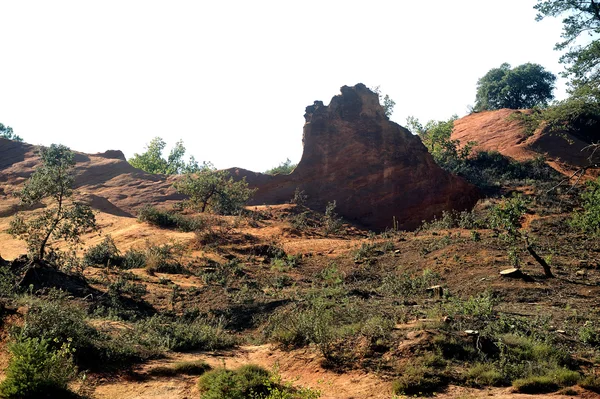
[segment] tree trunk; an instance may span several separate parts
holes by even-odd
[[[545,276],[549,278],[553,278],[555,277],[552,272],[550,267],[546,261],[537,254],[531,245],[530,245],[527,237],[525,237],[525,241],[526,247],[527,250],[534,259],[541,265],[544,270]]]

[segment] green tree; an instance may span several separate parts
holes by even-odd
[[[587,182],[587,187],[581,195],[582,205],[582,210],[574,212],[573,216],[570,222],[571,226],[596,236],[600,236],[600,177],[594,181]]]
[[[273,168],[266,171],[265,170],[265,174],[274,175],[278,174],[287,175],[289,174],[296,168],[297,164],[292,164],[290,159],[288,157],[285,162],[283,162],[278,166]]]
[[[129,159],[129,163],[136,168],[140,169],[149,173],[160,174],[173,174],[192,173],[200,169],[197,161],[191,156],[187,164],[183,159],[186,151],[182,140],[178,141],[168,155],[167,159],[163,158],[162,154],[166,146],[166,142],[161,137],[155,137],[146,147],[146,151],[140,155],[136,153],[133,157]]]
[[[387,94],[383,95],[381,92],[380,86],[379,85],[371,89],[372,91],[378,95],[380,103],[381,103],[383,108],[384,108],[385,115],[389,118],[393,113],[394,108],[396,104],[396,102]]]
[[[508,63],[504,63],[498,68],[491,69],[488,73],[478,80],[475,106],[474,111],[494,110],[503,108],[518,109],[524,109],[536,106],[547,106],[550,100],[554,98],[553,93],[556,76],[546,70],[539,64],[526,63],[512,69]]]
[[[30,398],[53,397],[75,397],[68,390],[67,383],[76,376],[76,369],[73,362],[71,347],[66,343],[59,350],[54,350],[48,340],[36,338],[26,338],[10,344],[9,349],[12,355],[6,373],[6,378],[0,385],[0,398]]]
[[[567,50],[560,58],[561,63],[566,64],[566,69],[563,75],[571,78],[571,85],[574,90],[584,86],[592,85],[597,91],[600,80],[600,42],[596,39],[600,33],[600,1],[596,0],[537,0],[537,4],[533,7],[539,12],[536,18],[539,21],[547,17],[556,17],[564,15],[563,24],[562,41],[556,44],[555,50]],[[587,36],[592,39],[583,43],[576,41],[583,36]]]
[[[176,190],[180,193],[188,196],[187,200],[182,203],[184,207],[204,212],[210,209],[214,213],[227,215],[234,214],[239,211],[252,196],[256,190],[249,188],[245,178],[236,182],[227,171],[220,171],[216,170],[210,164],[206,165],[195,173],[187,173],[179,181],[174,184]]]
[[[15,141],[22,142],[23,140],[22,138],[14,133],[12,128],[10,126],[6,126],[1,123],[0,124],[0,138],[3,138]]]
[[[452,140],[451,136],[454,126],[454,122],[458,119],[458,115],[453,115],[448,121],[437,121],[431,120],[424,127],[417,118],[410,116],[407,119],[407,127],[413,134],[417,134],[438,165],[447,170],[456,173],[459,165],[466,160],[469,155],[475,142],[470,142],[465,146],[461,148],[459,140]]]
[[[10,224],[9,233],[15,237],[23,239],[27,242],[29,251],[33,258],[43,259],[46,253],[47,245],[51,239],[62,240],[72,244],[78,243],[81,235],[88,230],[97,228],[95,217],[89,206],[71,200],[73,189],[74,176],[73,171],[75,162],[73,153],[67,146],[53,144],[49,147],[40,149],[41,164],[34,172],[24,186],[19,195],[22,205],[31,206],[46,201],[48,206],[31,219],[27,221],[21,213],[17,214]]]

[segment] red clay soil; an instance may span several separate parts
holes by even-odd
[[[523,111],[507,109],[503,109],[495,111],[487,111],[471,114],[460,119],[455,122],[451,138],[460,141],[461,145],[465,145],[470,141],[478,143],[473,147],[473,151],[497,151],[504,155],[519,161],[531,160],[538,156],[543,155],[550,166],[562,173],[570,175],[577,169],[588,165],[588,154],[583,148],[590,144],[570,134],[562,132],[550,132],[542,126],[535,131],[532,135],[528,136],[521,121],[510,117],[511,115],[529,111]],[[587,175],[591,177],[598,176],[599,170],[588,170]]]
[[[149,174],[133,167],[127,162],[121,151],[108,151],[100,154],[86,154],[77,152],[75,156],[76,166],[76,174],[75,187],[80,199],[97,210],[119,216],[130,216],[139,207],[145,204],[158,204],[181,198],[175,192],[171,186],[173,178],[162,175]],[[36,153],[36,147],[32,145],[8,140],[0,138],[0,217],[10,215],[15,212],[16,198],[12,195],[20,189],[22,184],[39,164],[39,157]]]

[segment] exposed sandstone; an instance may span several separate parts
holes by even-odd
[[[379,230],[392,227],[394,218],[401,229],[413,229],[422,222],[451,209],[463,210],[471,208],[478,198],[478,190],[464,180],[446,172],[436,165],[419,138],[386,117],[377,95],[361,83],[353,87],[341,87],[341,94],[333,97],[328,107],[318,100],[306,109],[303,137],[304,151],[297,168],[289,175],[270,176],[241,169],[230,169],[237,178],[246,177],[250,186],[259,188],[253,200],[253,204],[272,204],[288,202],[297,187],[308,195],[307,206],[324,212],[327,203],[336,200],[337,206],[336,211],[348,220],[366,227]]]

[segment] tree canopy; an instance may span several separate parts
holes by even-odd
[[[287,175],[289,174],[296,168],[297,164],[292,164],[291,160],[288,158],[283,162],[279,165],[266,171],[265,170],[265,174],[274,175],[278,174]]]
[[[136,153],[133,157],[129,159],[129,163],[133,166],[149,173],[162,174],[173,174],[192,173],[198,171],[200,167],[192,155],[187,163],[183,160],[186,150],[181,140],[177,142],[170,152],[167,158],[163,158],[162,154],[166,146],[166,142],[161,137],[155,137],[146,147],[146,151],[140,155]]]
[[[511,69],[510,64],[504,63],[498,68],[491,69],[488,73],[478,80],[476,98],[475,111],[492,110],[504,108],[519,109],[531,108],[535,106],[547,106],[550,100],[554,98],[553,93],[556,77],[538,64],[527,63]]]
[[[249,188],[245,178],[241,180],[235,181],[231,176],[228,171],[216,170],[209,164],[205,164],[200,170],[194,173],[187,173],[173,185],[178,192],[189,197],[182,204],[184,208],[188,208],[202,212],[209,210],[214,213],[225,215],[231,215],[240,211],[245,204],[252,196],[256,190]]]
[[[586,86],[593,85],[597,91],[600,80],[600,43],[597,39],[600,32],[600,1],[596,0],[539,0],[535,7],[538,12],[536,19],[541,20],[547,17],[556,17],[564,15],[563,24],[562,41],[557,43],[555,47],[556,50],[567,50],[560,58],[561,63],[566,64],[566,69],[563,75],[571,78],[570,84],[573,90]],[[588,36],[589,40],[583,40],[582,37]]]
[[[22,142],[24,140],[22,138],[14,133],[12,128],[9,126],[5,126],[4,124],[0,123],[0,138],[3,138],[11,140],[16,141]]]
[[[43,259],[46,253],[46,248],[50,239],[63,240],[76,245],[79,241],[79,237],[87,230],[96,228],[95,216],[89,206],[72,201],[69,201],[73,194],[72,186],[74,181],[73,170],[75,163],[73,153],[67,146],[53,144],[49,147],[40,149],[41,166],[36,169],[19,194],[22,204],[29,206],[45,201],[51,203],[30,220],[26,220],[20,213],[12,220],[8,231],[11,235],[23,239],[27,242],[29,251],[33,258]]]

